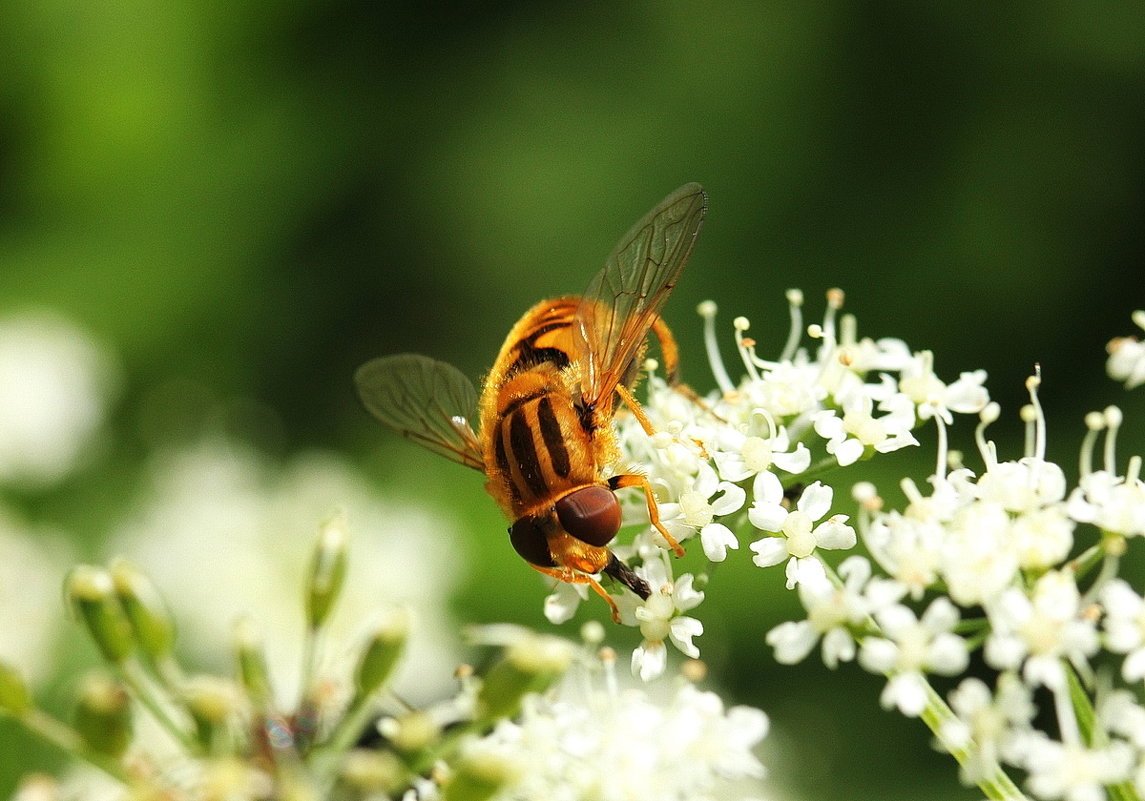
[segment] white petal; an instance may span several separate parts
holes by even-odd
[[[788,555],[784,537],[767,537],[752,543],[749,547],[756,554],[753,558],[753,563],[760,567],[768,567],[778,564],[789,556]]]
[[[829,511],[833,497],[833,489],[829,486],[816,481],[804,489],[797,503],[797,508],[808,515],[813,520],[819,520]]]
[[[926,707],[926,682],[920,673],[910,672],[896,675],[890,678],[881,698],[883,705],[888,707],[892,705],[898,708],[903,715],[910,717],[919,717]]]
[[[824,663],[828,668],[834,669],[839,662],[849,662],[855,658],[856,650],[856,644],[852,635],[846,629],[835,627],[824,635],[822,651]]]
[[[894,668],[898,655],[898,647],[892,642],[884,638],[876,637],[867,637],[860,646],[858,663],[866,670],[873,673],[886,673]]]
[[[814,647],[818,639],[818,634],[808,621],[790,621],[779,624],[766,633],[765,641],[774,649],[776,661],[782,664],[794,664],[803,660]]]
[[[669,635],[674,645],[687,656],[694,659],[699,657],[700,653],[698,648],[692,642],[692,638],[703,634],[703,625],[698,619],[682,616],[672,620],[669,631]]]
[[[680,611],[686,611],[700,604],[704,600],[705,592],[694,589],[694,576],[690,573],[684,573],[673,582],[672,596],[675,608]]]
[[[713,562],[721,562],[725,560],[728,548],[738,549],[738,541],[732,531],[725,525],[718,523],[711,523],[704,527],[700,533],[701,542],[705,553],[708,559]]]
[[[655,642],[645,641],[633,651],[631,665],[632,673],[644,681],[650,681],[658,677],[664,672],[666,665],[666,648],[663,642]]]
[[[864,453],[864,447],[862,443],[856,439],[848,439],[846,440],[827,444],[827,451],[836,457],[837,461],[840,466],[848,466],[858,461]]]
[[[711,506],[715,515],[722,516],[735,512],[742,508],[746,499],[746,491],[737,485],[727,482],[721,482],[715,491],[723,493],[718,497],[711,501]]]
[[[544,613],[549,622],[555,624],[562,624],[574,616],[580,603],[586,596],[587,585],[581,584],[577,585],[561,582],[544,601]]]
[[[849,549],[855,546],[857,541],[855,530],[851,526],[844,524],[847,519],[847,515],[836,515],[816,527],[813,532],[818,547],[825,549]]]
[[[832,410],[827,410],[817,413],[814,417],[814,429],[819,436],[825,439],[830,440],[844,437],[844,429],[843,420]]]
[[[775,466],[789,473],[797,474],[807,470],[811,462],[811,452],[803,443],[799,443],[794,452],[779,452],[773,453],[772,461]]]
[[[966,644],[961,637],[947,632],[935,638],[928,649],[927,664],[928,669],[941,675],[953,676],[962,673],[969,664],[969,656]]]
[[[761,502],[757,500],[748,510],[749,521],[757,528],[766,531],[777,532],[781,530],[789,512],[778,503]]]
[[[757,474],[753,482],[752,494],[756,504],[778,504],[782,502],[784,495],[784,489],[778,477],[769,471],[764,471]]]

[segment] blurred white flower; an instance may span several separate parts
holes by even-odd
[[[1103,587],[1100,595],[1105,614],[1103,620],[1106,647],[1112,652],[1126,655],[1122,666],[1122,674],[1126,681],[1135,682],[1145,678],[1145,601],[1124,579],[1114,579]]]
[[[344,512],[350,533],[347,583],[329,626],[327,642],[353,644],[380,608],[406,603],[418,621],[396,689],[414,699],[439,692],[445,679],[456,662],[446,606],[455,581],[459,541],[450,519],[426,508],[378,497],[363,475],[333,455],[311,453],[292,458],[283,469],[274,468],[251,451],[215,440],[159,460],[149,486],[108,547],[109,555],[127,554],[153,579],[173,608],[184,647],[217,657],[226,653],[233,621],[249,613],[262,629],[277,690],[284,699],[295,698],[303,628],[302,587],[320,524],[338,510]],[[346,672],[342,652],[329,652],[325,672],[338,676]]]
[[[897,707],[905,716],[916,717],[922,713],[927,703],[927,683],[924,674],[956,675],[964,670],[969,662],[968,648],[964,640],[952,632],[960,619],[959,610],[948,599],[941,597],[934,600],[919,619],[910,608],[896,603],[877,611],[874,616],[883,636],[869,636],[863,640],[859,654],[859,663],[868,671],[886,674],[889,679],[880,699],[885,708]]]
[[[3,612],[3,623],[0,627],[0,660],[14,666],[32,686],[49,677],[50,664],[66,616],[61,596],[61,583],[72,559],[63,538],[51,532],[30,528],[21,524],[14,514],[0,507],[0,608]]]
[[[1145,383],[1145,344],[1135,337],[1119,337],[1110,341],[1107,346],[1109,357],[1107,364],[1107,372],[1112,379],[1124,382],[1126,389],[1132,389]],[[1132,320],[1139,327],[1145,330],[1145,310],[1137,310],[1132,315]]]
[[[112,359],[83,329],[51,311],[27,311],[0,318],[0,482],[33,487],[52,485],[71,471],[103,421],[119,375]]]
[[[1023,680],[1032,687],[1043,685],[1055,691],[1064,690],[1066,678],[1063,658],[1080,667],[1097,651],[1099,644],[1096,623],[1083,607],[1081,597],[1072,572],[1050,571],[1038,578],[1031,591],[1016,587],[1008,589],[985,606],[992,631],[986,640],[984,654],[987,663],[999,670],[1020,670]]]
[[[683,683],[664,696],[665,687],[620,689],[610,661],[605,660],[603,682],[599,676],[570,674],[556,696],[531,696],[518,720],[501,722],[482,743],[521,765],[516,782],[494,796],[500,801],[574,801],[591,798],[621,801],[653,799],[689,801],[710,801],[744,797],[740,792],[758,791],[765,770],[753,751],[767,733],[770,722],[761,710],[744,706],[726,707],[717,694]],[[744,780],[752,780],[748,788],[735,787]]]

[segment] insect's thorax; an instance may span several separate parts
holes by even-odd
[[[600,466],[614,458],[615,439],[607,422],[594,410],[586,410],[580,402],[578,345],[573,329],[579,298],[567,297],[541,302],[528,311],[510,332],[485,382],[481,402],[481,432],[489,491],[511,520],[547,508],[570,490],[600,481]]]

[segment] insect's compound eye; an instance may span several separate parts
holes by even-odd
[[[555,567],[545,534],[537,525],[533,517],[522,517],[509,528],[509,532],[511,543],[518,554],[528,563],[541,567]]]
[[[555,507],[558,518],[564,530],[574,537],[590,545],[603,546],[613,539],[620,527],[621,517],[620,506],[613,492],[602,486],[591,486],[578,489],[557,501]]]

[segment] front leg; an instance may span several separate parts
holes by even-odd
[[[646,476],[638,474],[622,474],[608,479],[608,487],[613,490],[630,487],[639,487],[643,490],[647,503],[650,521],[672,549],[677,557],[681,557],[686,553],[684,549],[666,529],[660,519],[658,507],[650,484]]]

